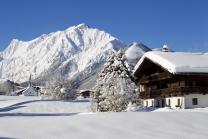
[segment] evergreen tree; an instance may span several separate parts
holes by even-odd
[[[110,54],[107,59],[106,63],[104,64],[104,68],[101,72],[99,76],[100,76],[95,85],[93,89],[94,89],[95,93],[94,94],[94,98],[97,102],[97,110],[100,111],[110,111],[119,112],[125,110],[130,102],[133,103],[137,101],[138,94],[135,92],[136,86],[134,82],[134,78],[133,78],[131,70],[128,64],[124,55],[120,49],[116,57],[114,54]]]

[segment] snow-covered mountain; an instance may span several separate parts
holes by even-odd
[[[151,49],[141,43],[138,43],[134,42],[132,43],[131,43],[123,49],[128,62],[131,68],[134,69],[134,67],[142,56],[143,56],[144,53],[148,51],[151,51]],[[93,71],[87,76],[81,80],[79,89],[91,89],[94,85],[98,77],[98,75],[104,67],[102,64],[100,67]]]
[[[12,40],[9,46],[2,52],[0,52],[0,74],[1,82],[6,80],[10,80],[19,83],[29,80],[28,79],[31,72],[32,79],[45,79],[55,75],[62,75],[66,78],[72,78],[77,75],[84,77],[96,69],[103,64],[107,56],[111,52],[116,52],[120,48],[124,48],[125,46],[121,41],[107,33],[106,32],[91,28],[84,24],[79,24],[79,25],[71,27],[63,31],[58,31],[53,33],[47,34],[49,35],[44,34],[37,38],[33,40],[26,42],[21,41],[16,39]]]
[[[125,51],[126,49],[125,54],[128,60],[128,62],[132,69],[134,68],[134,67],[142,56],[143,56],[143,54],[149,51],[153,51],[152,50],[143,44],[141,43],[134,42],[130,44],[125,48]]]

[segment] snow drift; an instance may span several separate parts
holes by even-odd
[[[198,109],[176,110],[169,110],[162,108],[155,110],[152,108],[147,108],[142,111],[132,112],[108,113],[99,113],[93,114],[88,112],[87,105],[89,105],[89,100],[61,101],[41,101],[36,97],[6,97],[0,96],[0,138],[14,138],[47,139],[45,138],[55,139],[59,138],[64,139],[72,138],[81,139],[89,138],[92,139],[128,139],[126,138],[134,139],[138,138],[147,139],[157,138],[164,139],[187,139],[194,138],[207,139],[208,134],[207,130],[208,122],[207,115],[208,117],[208,108]]]

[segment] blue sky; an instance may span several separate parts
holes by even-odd
[[[87,0],[39,0],[0,0],[0,51],[2,51],[8,46],[12,39],[18,39],[24,41],[28,41],[38,37],[43,34],[49,34],[50,32],[54,32],[58,30],[64,30],[71,26],[81,24],[79,23],[84,23],[91,27],[106,31],[126,44],[133,42],[141,42],[151,48],[157,48],[162,47],[166,42],[172,50],[177,51],[208,52],[208,0]]]

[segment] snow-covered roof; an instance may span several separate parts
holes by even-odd
[[[20,89],[15,91],[14,92],[18,93],[23,91],[27,88],[22,88],[24,89]]]
[[[155,51],[152,51],[145,53],[141,59],[139,61],[135,67],[135,72],[143,62],[145,58],[146,58],[157,64],[161,66],[168,71],[173,74],[188,73],[208,73],[208,54],[198,53],[179,52],[163,52]]]
[[[80,93],[88,91],[92,92],[94,91],[90,89],[87,89],[83,90],[79,90],[79,94]]]

